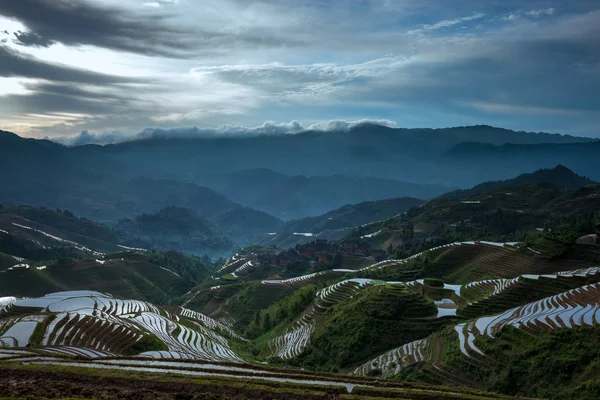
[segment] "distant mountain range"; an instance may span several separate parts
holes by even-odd
[[[325,132],[306,132],[294,135],[268,135],[249,137],[205,138],[151,138],[104,146],[91,145],[68,147],[46,140],[24,139],[12,133],[0,131],[0,202],[6,204],[24,204],[66,209],[77,215],[114,226],[122,219],[154,214],[170,206],[186,208],[208,221],[233,244],[246,244],[267,233],[282,231],[284,222],[325,214],[344,205],[406,197],[428,200],[452,191],[485,182],[505,179],[542,168],[552,168],[559,163],[592,180],[600,180],[600,172],[595,164],[600,157],[600,142],[587,138],[541,133],[518,132],[486,126],[461,127],[442,129],[397,129],[365,124],[347,131]],[[317,228],[323,224],[315,222]]]
[[[230,198],[235,199],[250,207],[267,212],[284,220],[299,219],[309,216],[320,215],[344,205],[407,196],[424,199],[433,198],[447,191],[449,186],[430,184],[417,184],[379,178],[337,175],[329,176],[288,176],[266,169],[256,169],[221,175],[215,175],[199,178],[201,183]]]

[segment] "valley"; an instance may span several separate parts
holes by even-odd
[[[23,392],[47,399],[59,391],[62,396],[124,399],[235,398],[404,398],[409,399],[596,398],[598,381],[593,371],[598,354],[595,346],[600,326],[600,248],[593,243],[600,207],[599,184],[560,165],[500,181],[491,181],[431,198],[399,197],[343,205],[321,214],[286,220],[230,200],[209,188],[163,180],[135,180],[136,191],[154,205],[109,224],[63,210],[34,205],[8,204],[0,208],[0,394],[18,398]],[[151,199],[157,181],[163,189],[163,200]],[[43,382],[33,391],[28,382]],[[173,190],[185,201],[177,202]]]

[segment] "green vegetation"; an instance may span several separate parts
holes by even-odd
[[[4,253],[34,261],[55,260],[62,258],[74,257],[79,258],[85,256],[85,253],[70,246],[54,246],[49,248],[45,248],[41,245],[24,237],[2,234],[0,237],[0,251]],[[17,263],[13,257],[12,262],[6,259],[2,260],[9,266],[13,265]]]
[[[443,280],[439,279],[431,278],[425,278],[424,280],[424,284],[428,286],[435,287],[443,287],[444,285],[444,284]]]
[[[245,334],[245,330],[254,320],[256,313],[268,308],[284,297],[294,292],[295,288],[281,285],[275,286],[269,286],[261,285],[257,282],[250,282],[241,286],[242,289],[229,300],[229,310],[236,320],[235,328]]]
[[[0,214],[6,214],[15,215],[37,223],[51,227],[55,230],[65,233],[72,240],[77,241],[82,238],[87,238],[108,243],[119,243],[119,238],[116,233],[106,226],[90,220],[86,218],[77,217],[71,211],[57,209],[55,210],[44,207],[23,206],[4,206],[0,205]]]
[[[148,262],[162,267],[172,271],[179,275],[182,280],[195,284],[199,284],[206,280],[210,275],[212,269],[207,258],[202,259],[196,256],[190,255],[185,255],[176,251],[171,250],[164,252],[159,252],[153,251],[149,253]]]
[[[302,355],[291,363],[321,370],[334,371],[365,360],[374,355],[427,336],[443,326],[447,321],[431,319],[436,313],[436,309],[431,301],[401,285],[382,285],[365,289],[355,298],[332,307],[317,323],[317,327],[311,338],[311,344]]]
[[[597,373],[600,357],[600,350],[597,345],[600,341],[600,326],[556,330],[536,336],[509,326],[497,338],[481,337],[476,340],[476,345],[486,353],[485,360],[468,359],[461,355],[456,335],[451,328],[440,332],[445,339],[443,361],[446,370],[454,372],[450,376],[440,376],[440,372],[427,365],[417,365],[401,372],[395,379],[404,381],[434,384],[446,383],[450,381],[475,382],[481,387],[511,396],[521,396],[554,399],[579,399],[590,400],[600,398],[600,380]]]
[[[308,285],[302,287],[290,295],[282,299],[276,303],[259,312],[255,313],[254,318],[246,330],[246,336],[251,339],[255,339],[268,331],[278,325],[292,322],[303,311],[311,304],[317,291],[316,285]]]
[[[132,219],[127,218],[119,221],[118,230],[127,234],[150,242],[153,248],[174,249],[193,252],[197,254],[209,253],[214,254],[225,254],[234,250],[235,246],[231,237],[224,233],[214,224],[191,209],[181,207],[169,206],[153,214],[142,214]]]
[[[505,394],[556,399],[573,398],[584,400],[591,400],[600,398],[600,378],[597,371],[600,366],[600,326],[596,326],[565,330],[556,330],[538,338],[525,335],[513,329],[504,330],[497,343],[487,342],[483,347],[491,356],[498,359],[510,352],[511,356],[504,359],[506,364],[502,365],[496,376],[490,383],[491,387]],[[514,337],[518,340],[509,348]]]
[[[123,350],[123,355],[136,355],[144,352],[155,351],[168,351],[168,347],[164,342],[154,335],[148,333],[143,335],[142,339],[141,339],[131,346]]]
[[[56,319],[56,314],[51,314],[46,317],[44,321],[37,324],[32,335],[29,340],[30,346],[34,347],[41,346],[46,330],[52,321]]]
[[[165,304],[189,291],[195,284],[209,274],[208,269],[204,263],[196,258],[189,258],[173,251],[165,254],[150,254],[124,253],[119,256],[107,257],[105,263],[99,263],[94,259],[79,259],[65,258],[48,264],[45,270],[29,269],[21,269],[3,272],[0,281],[0,296],[18,295],[35,297],[58,291],[71,290],[95,290],[112,294],[124,298],[145,300],[159,304]],[[179,276],[162,265],[166,265],[184,274]],[[150,261],[164,264],[156,264]]]

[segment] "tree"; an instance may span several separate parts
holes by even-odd
[[[271,326],[271,318],[269,313],[267,312],[266,312],[263,317],[262,325],[263,329],[263,332],[270,330]]]

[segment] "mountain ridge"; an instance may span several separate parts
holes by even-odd
[[[457,198],[466,197],[493,190],[500,189],[504,187],[519,186],[535,182],[550,182],[560,189],[571,189],[587,185],[597,183],[587,178],[580,176],[568,168],[560,164],[555,167],[550,169],[542,169],[529,173],[522,174],[512,179],[497,181],[484,182],[470,189],[458,190],[444,194],[439,198]]]

